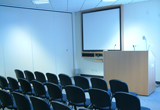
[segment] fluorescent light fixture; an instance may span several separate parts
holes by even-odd
[[[33,0],[31,1],[35,4],[49,4],[50,3],[49,0]]]
[[[116,0],[102,0],[102,2],[114,2],[118,0]]]

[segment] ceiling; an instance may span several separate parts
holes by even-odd
[[[70,12],[74,12],[90,9],[101,7],[115,5],[124,4],[128,4],[138,2],[147,1],[149,0],[120,0],[109,2],[104,2],[101,0],[48,0],[51,2],[48,4],[34,4],[33,5],[32,0],[0,0],[0,5],[11,6],[19,7],[32,8],[37,9],[50,10],[57,11]]]

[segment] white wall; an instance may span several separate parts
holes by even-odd
[[[142,40],[142,36],[145,36],[147,39],[147,44],[150,45],[154,45],[150,47],[150,50],[152,50],[156,57],[156,81],[160,81],[160,56],[159,57],[160,51],[158,47],[160,39],[160,30],[159,32],[160,26],[160,1],[158,0],[149,0],[151,1],[140,2],[129,4],[124,5],[124,50],[133,50],[133,45],[137,45],[139,46],[134,49],[139,50],[146,50],[146,45],[144,40]],[[82,58],[81,55],[81,35],[80,12],[76,12],[78,13],[75,13],[75,31],[76,51],[76,55],[75,55],[77,64],[77,68],[80,68],[82,74],[91,75],[98,75],[103,76],[103,62],[98,62],[93,58]]]
[[[29,70],[33,72],[36,71],[40,71],[44,73],[51,72],[57,74],[61,73],[65,73],[72,76],[74,66],[73,63],[73,53],[72,30],[72,13],[65,13],[46,11],[35,10],[18,8],[4,7],[0,7],[0,67],[1,65],[0,71],[0,75],[6,76],[10,76],[15,77],[14,69],[19,69],[23,71],[25,70]]]
[[[135,3],[133,4],[124,5],[124,50],[133,50],[132,44],[133,45],[137,45],[139,46],[134,49],[139,50],[146,50],[146,45],[145,40],[142,40],[142,36],[145,36],[147,39],[147,48],[149,44],[150,45],[154,45],[149,48],[153,53],[154,53],[156,61],[156,66],[155,64],[156,72],[156,81],[160,81],[160,59],[160,51],[159,47],[160,37],[160,1],[158,0],[150,0],[146,2]]]

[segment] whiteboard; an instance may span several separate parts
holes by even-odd
[[[120,50],[120,37],[121,33],[120,18],[120,7],[116,8],[114,8],[105,10],[90,12],[88,12],[82,13],[82,49],[84,51],[101,51],[110,49],[114,50],[112,49]]]

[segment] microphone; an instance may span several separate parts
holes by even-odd
[[[133,45],[134,50],[135,52],[135,47],[138,47],[138,45]]]
[[[114,45],[114,49],[115,51],[116,44]]]
[[[147,49],[147,39],[144,35],[142,38],[144,41],[145,39],[146,47],[146,51]]]
[[[135,52],[135,45],[133,45],[133,48]]]

